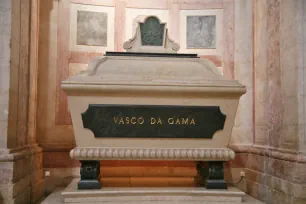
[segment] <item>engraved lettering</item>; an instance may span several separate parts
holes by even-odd
[[[129,124],[130,122],[130,118],[128,117],[126,117],[126,124]]]
[[[139,117],[137,121],[139,124],[143,124],[144,122],[144,118],[143,117]]]
[[[156,123],[156,119],[153,117],[151,117],[151,124],[155,124]]]
[[[162,124],[162,121],[159,117],[157,123],[158,124]]]
[[[184,119],[186,118],[182,118],[182,124],[188,125],[188,118]]]
[[[118,117],[113,117],[115,123],[117,124],[118,120]]]
[[[119,124],[124,124],[124,122],[123,118],[120,118]]]
[[[113,117],[113,120],[115,124],[134,124],[132,125],[139,124],[144,124],[145,120],[144,117]],[[173,124],[178,125],[196,125],[196,122],[194,118],[187,118],[189,117],[183,118],[170,118],[172,117],[168,118],[168,124],[173,125]],[[163,120],[159,117],[157,118],[153,117],[150,117],[150,119],[146,119],[150,125],[161,125],[163,124]]]
[[[131,120],[131,122],[132,124],[136,124],[136,117],[132,117]]]
[[[192,117],[192,119],[190,123],[191,124],[195,125],[195,121]]]

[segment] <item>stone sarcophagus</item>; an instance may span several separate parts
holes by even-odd
[[[109,52],[102,56],[94,59],[90,62],[87,70],[62,82],[61,86],[67,95],[72,119],[76,143],[76,147],[70,153],[70,157],[82,161],[81,180],[78,185],[78,189],[89,189],[100,188],[99,178],[99,160],[195,160],[200,173],[201,171],[201,162],[208,161],[209,166],[207,179],[200,181],[208,188],[224,189],[228,187],[223,179],[223,162],[233,159],[235,155],[228,147],[240,96],[245,93],[246,88],[234,80],[229,80],[223,77],[211,61],[199,58],[196,54],[177,54],[178,45],[168,38],[166,26],[157,26],[163,32],[148,32],[154,27],[156,18],[150,17],[141,22],[133,38],[124,44],[128,52]],[[148,28],[145,32],[140,28]],[[152,26],[146,26],[149,21]]]

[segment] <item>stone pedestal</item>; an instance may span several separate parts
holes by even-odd
[[[192,188],[194,187],[186,188],[179,188],[181,187],[173,188],[109,188],[105,188],[97,190],[77,190],[77,184],[78,180],[74,180],[62,193],[65,203],[79,203],[94,204],[99,203],[110,202],[113,204],[133,204],[137,203],[142,204],[198,204],[221,203],[229,203],[227,204],[241,203],[245,193],[233,187],[230,187],[226,190],[209,190],[205,188]]]
[[[35,203],[44,196],[44,176],[42,164],[43,157],[42,156],[42,149],[35,145],[27,147],[16,149],[4,149],[0,150],[0,203],[6,204],[17,203]]]
[[[100,161],[81,161],[81,170],[80,168],[81,179],[78,183],[78,189],[100,189]]]

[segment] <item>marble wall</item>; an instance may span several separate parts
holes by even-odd
[[[255,18],[255,33],[254,31],[255,49],[254,53],[255,61],[254,65],[255,71],[255,106],[256,110],[255,115],[255,144],[259,146],[264,146],[276,149],[298,152],[305,152],[305,116],[304,97],[305,93],[304,80],[304,52],[303,21],[305,10],[304,6],[305,2],[296,0],[291,2],[285,1],[261,1],[256,3]]]
[[[246,183],[248,193],[268,203],[305,203],[305,182],[306,177],[305,142],[305,24],[306,2],[302,0],[264,0],[260,1],[253,1],[254,8],[253,12],[254,18],[254,89],[255,120],[254,122],[255,132],[254,143],[248,151],[248,161],[246,165],[247,178]]]
[[[10,49],[11,27],[11,0],[4,0],[0,6],[0,46],[1,50],[0,55],[0,148],[4,148],[7,147],[7,134],[8,118],[9,91],[10,59]]]
[[[253,5],[252,1],[236,0],[235,3],[235,20],[234,59],[234,78],[240,82],[241,84],[245,85],[247,89],[247,93],[243,95],[240,99],[235,122],[235,126],[233,127],[231,145],[248,145],[252,144],[253,140],[253,61],[252,18],[252,9]]]

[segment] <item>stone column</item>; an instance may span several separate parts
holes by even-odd
[[[234,65],[234,78],[247,87],[247,92],[240,99],[235,122],[235,125],[232,132],[231,145],[239,146],[244,145],[248,145],[252,144],[253,140],[253,49],[252,45],[253,41],[252,36],[252,1],[240,0],[235,0],[235,26]]]
[[[0,6],[0,17],[1,21],[0,26],[0,43],[2,50],[0,53],[0,148],[7,148],[7,130],[8,118],[9,88],[9,72],[10,64],[9,66],[10,58],[10,46],[11,24],[11,2],[7,0],[2,2]]]
[[[0,37],[5,49],[4,53],[0,53],[1,62],[1,83],[0,85],[1,95],[0,132],[1,136],[0,149],[0,203],[35,203],[39,198],[43,196],[44,186],[42,163],[42,149],[38,147],[35,140],[36,134],[36,97],[37,75],[38,35],[39,0],[2,0],[0,7],[0,17],[6,21],[1,21],[0,26]]]

